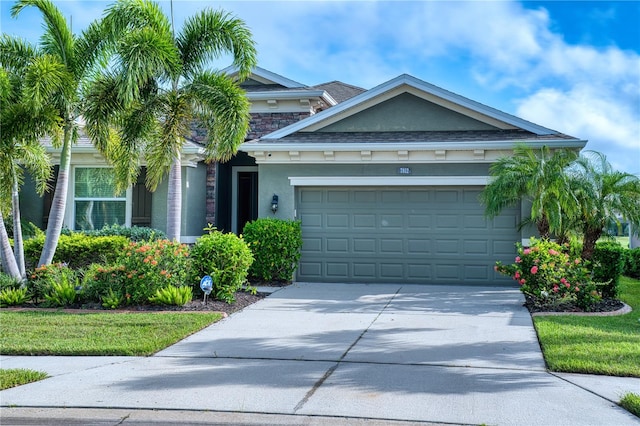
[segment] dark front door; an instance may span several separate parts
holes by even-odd
[[[147,189],[145,185],[146,173],[146,167],[142,167],[137,181],[133,187],[132,196],[132,214],[131,225],[136,226],[151,227],[152,195]]]
[[[244,227],[247,222],[257,219],[258,215],[258,173],[254,171],[249,172],[238,172],[237,215],[237,233],[242,233]]]

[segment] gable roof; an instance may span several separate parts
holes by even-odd
[[[525,130],[539,136],[546,135],[557,135],[558,132],[536,124],[472,100],[406,74],[403,74],[372,89],[355,96],[333,107],[299,122],[264,136],[262,139],[280,139],[297,132],[314,131],[360,111],[404,92],[410,92],[423,96],[431,102],[441,105],[447,108],[454,108],[463,113],[476,116],[494,124],[501,123],[504,130],[511,129],[518,129]]]
[[[251,101],[311,99],[316,98],[320,99],[326,106],[331,107],[338,103],[326,90],[319,88],[313,88],[293,80],[289,79],[278,74],[257,66],[252,69],[250,80],[254,80],[254,84],[241,83],[240,86],[245,90],[247,98]],[[222,70],[222,72],[234,77],[238,74],[238,68],[233,65]]]
[[[348,84],[343,82],[337,81],[332,81],[312,86],[312,88],[323,90],[327,91],[339,104],[358,95],[366,91],[366,89]]]
[[[264,84],[274,84],[279,85],[285,88],[307,88],[308,86],[275,73],[257,66],[252,69],[251,77],[256,80]],[[233,77],[238,74],[238,68],[235,66],[230,66],[220,71],[223,73]]]

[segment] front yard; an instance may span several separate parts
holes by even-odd
[[[632,307],[633,312],[619,316],[573,316],[567,315],[559,316],[535,317],[534,322],[548,368],[553,371],[620,376],[640,377],[640,281],[626,277],[621,277],[620,286],[620,299]]]

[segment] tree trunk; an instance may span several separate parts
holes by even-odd
[[[167,209],[167,235],[170,240],[180,241],[181,227],[182,193],[180,153],[178,151],[170,170],[168,184]]]
[[[71,125],[66,125],[64,133],[64,141],[60,157],[60,166],[48,222],[43,250],[38,265],[49,265],[52,261],[57,247],[63,224],[66,207],[70,168],[71,156]]]
[[[583,244],[581,256],[583,260],[592,260],[595,248],[596,243],[602,234],[602,228],[598,229],[586,227],[583,231]]]
[[[1,211],[0,213],[0,256],[2,263],[2,267],[5,273],[16,279],[22,280],[22,276],[19,269],[13,252],[11,247]]]
[[[543,217],[537,221],[536,224],[539,234],[541,239],[545,239],[546,240],[550,239],[550,228],[549,223],[546,217]]]
[[[22,279],[26,279],[26,277],[23,242],[21,224],[19,198],[19,190],[17,177],[14,168],[12,171],[13,186],[12,195],[12,207],[14,243],[14,256]]]

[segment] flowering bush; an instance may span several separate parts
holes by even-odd
[[[113,266],[92,265],[85,275],[86,294],[94,299],[98,298],[102,299],[110,295],[121,298],[124,304],[145,304],[149,302],[149,298],[155,295],[157,291],[171,285],[178,287],[185,285],[189,266],[189,251],[187,246],[182,244],[165,240],[158,241],[134,242],[128,244]]]
[[[532,299],[535,304],[547,307],[551,307],[568,302],[573,302],[583,309],[588,311],[601,298],[587,268],[579,257],[573,257],[565,252],[566,248],[550,241],[532,238],[530,248],[524,248],[518,243],[518,254],[515,259],[515,263],[510,265],[503,265],[498,261],[495,267],[496,271],[510,276],[519,283],[521,291]]]
[[[65,263],[51,263],[53,264],[39,266],[27,274],[28,282],[27,286],[32,299],[37,303],[44,300],[46,295],[50,294],[53,290],[54,284],[58,284],[64,282],[71,282],[75,286],[77,279],[76,273]]]

